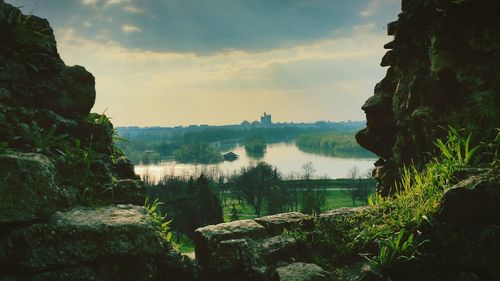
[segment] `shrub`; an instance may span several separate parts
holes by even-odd
[[[78,191],[78,198],[81,203],[91,205],[93,204],[94,194],[94,190],[97,183],[94,175],[91,169],[94,157],[94,153],[91,142],[86,148],[81,146],[80,140],[76,139],[74,147],[67,146],[64,151],[59,151],[63,159],[64,164],[62,173],[64,176],[67,183]]]
[[[159,206],[164,203],[160,203],[157,198],[151,203],[148,196],[145,200],[144,207],[148,213],[158,234],[167,241],[171,241],[172,233],[169,226],[171,222],[170,220],[167,220],[167,215],[162,215]]]

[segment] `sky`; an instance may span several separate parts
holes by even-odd
[[[170,126],[194,124],[237,124],[244,120],[254,121],[264,112],[272,114],[274,122],[298,122],[364,120],[364,114],[360,108],[366,99],[372,95],[375,84],[384,77],[386,70],[378,65],[384,53],[383,45],[392,39],[386,35],[386,24],[396,19],[400,9],[400,0],[7,0],[11,5],[23,7],[23,11],[47,18],[53,27],[61,56],[67,65],[82,65],[96,77],[97,101],[92,111],[109,115],[116,126]]]

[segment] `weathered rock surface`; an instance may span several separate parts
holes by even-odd
[[[389,50],[382,60],[381,66],[389,66],[386,76],[375,86],[374,95],[368,99],[362,108],[366,113],[367,127],[356,134],[357,143],[382,157],[376,164],[377,168],[374,174],[379,181],[379,191],[383,194],[388,194],[395,180],[399,178],[398,168],[403,164],[427,162],[430,154],[435,148],[433,143],[438,136],[442,138],[448,125],[458,128],[467,128],[477,140],[488,141],[496,136],[488,134],[491,128],[498,127],[500,108],[500,39],[500,28],[496,11],[500,10],[500,2],[492,0],[472,1],[460,1],[446,0],[442,1],[426,0],[418,1],[402,0],[402,12],[397,20],[387,26],[388,34],[394,36],[394,40],[384,46]]]
[[[94,209],[78,207],[65,212],[59,212],[50,219],[48,223],[40,223],[14,229],[4,236],[0,244],[0,266],[7,269],[20,274],[35,276],[34,280],[64,280],[65,276],[70,276],[74,278],[87,278],[99,280],[112,280],[121,278],[141,280],[156,280],[161,273],[158,263],[162,260],[169,260],[162,256],[162,252],[170,249],[162,243],[147,214],[143,208],[131,205],[119,205]],[[180,259],[180,255],[171,257],[171,263],[175,265],[175,259]]]
[[[66,66],[58,54],[53,32],[47,20],[32,15],[28,16],[22,15],[20,10],[0,0],[0,230],[0,280],[181,280],[190,280],[195,277],[193,264],[173,249],[171,244],[160,237],[143,208],[130,205],[110,206],[113,202],[143,204],[144,200],[142,184],[134,173],[133,166],[113,145],[113,125],[105,115],[89,113],[95,101],[95,78],[81,66]],[[81,207],[82,203],[95,207]]]
[[[45,156],[39,154],[29,153],[13,153],[11,154],[0,154],[0,224],[12,222],[27,222],[35,220],[45,219],[52,215],[56,210],[65,208],[67,204],[65,191],[58,186],[55,178],[57,173],[54,164]]]
[[[241,220],[232,222],[203,227],[196,230],[195,242],[196,246],[196,255],[197,259],[202,266],[207,265],[212,254],[216,249],[219,243],[224,240],[245,238],[256,239],[263,238],[265,235],[265,228],[261,225],[252,220]]]
[[[487,171],[477,170],[481,173],[470,175],[446,191],[438,213],[432,225],[423,228],[423,236],[430,241],[427,246],[427,252],[432,254],[423,268],[412,269],[416,272],[425,272],[427,277],[432,276],[437,280],[460,280],[464,278],[478,278],[470,280],[500,280],[500,211],[498,203],[500,199],[500,179],[498,170],[491,170]]]
[[[256,218],[255,221],[261,225],[264,226],[267,232],[272,235],[277,235],[282,233],[284,229],[291,229],[302,228],[307,226],[311,218],[310,216],[301,213],[295,212],[286,213]]]
[[[301,255],[298,248],[296,239],[289,235],[284,234],[284,230],[306,230],[312,223],[312,217],[301,213],[293,212],[257,218],[253,220],[243,220],[204,227],[196,230],[197,235],[195,241],[197,259],[207,280],[225,278],[229,280],[268,280],[276,268],[296,261]]]
[[[289,265],[283,267],[277,268],[275,274],[271,280],[274,281],[327,281],[331,280],[330,274],[317,265],[309,263],[302,263],[293,263]]]

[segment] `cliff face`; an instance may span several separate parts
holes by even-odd
[[[380,65],[389,67],[386,76],[375,86],[374,95],[368,99],[362,108],[366,113],[367,127],[356,134],[356,138],[359,144],[380,156],[374,175],[379,183],[379,191],[383,194],[389,194],[394,181],[399,177],[398,168],[405,164],[413,162],[418,165],[428,161],[434,148],[433,142],[438,137],[442,137],[449,125],[455,128],[466,128],[476,140],[488,141],[494,138],[490,129],[498,125],[500,108],[500,22],[497,15],[500,10],[500,2],[495,0],[402,0],[402,10],[397,21],[387,24],[388,35],[394,36],[394,40],[383,46],[388,50]]]
[[[47,20],[32,16],[25,16],[17,9],[0,0],[0,230],[0,280],[164,280],[168,277],[182,279],[181,257],[169,244],[161,238],[144,208],[130,204],[143,204],[142,183],[135,174],[132,165],[113,144],[113,127],[107,116],[90,113],[96,97],[94,77],[81,66],[66,66],[58,54],[53,32]]]

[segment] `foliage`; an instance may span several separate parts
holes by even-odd
[[[213,179],[202,174],[195,178],[185,178],[172,175],[167,175],[157,183],[152,185],[147,188],[149,198],[156,198],[166,204],[161,206],[162,211],[168,213],[169,219],[173,221],[170,226],[176,234],[175,237],[180,237],[184,234],[193,239],[194,230],[204,226],[223,222],[222,207],[212,187],[214,183]]]
[[[111,143],[106,145],[107,149],[111,156],[113,163],[118,158],[125,155],[121,148],[116,144],[119,142],[126,142],[127,140],[119,135],[116,129],[114,129],[110,118],[103,112],[102,114],[90,113],[86,116],[86,120],[90,122],[98,125],[106,130],[108,129],[112,131],[112,136]]]
[[[161,237],[167,241],[171,241],[172,233],[169,226],[171,222],[170,220],[167,220],[167,215],[162,215],[159,206],[164,203],[159,202],[158,197],[151,203],[149,197],[145,199],[144,207],[147,211],[150,217],[157,232]]]
[[[470,163],[476,151],[480,147],[476,146],[471,148],[470,143],[472,133],[470,133],[465,137],[461,136],[461,131],[455,129],[451,127],[449,127],[447,139],[443,142],[440,138],[435,143],[439,150],[441,154],[441,159],[445,161],[454,163],[456,165],[464,166]]]
[[[57,126],[54,124],[47,130],[39,127],[37,123],[33,122],[30,129],[26,132],[28,140],[32,146],[34,152],[42,153],[45,154],[50,152],[56,149],[61,147],[64,143],[65,139],[69,136],[66,134],[61,134],[57,135],[56,132]]]
[[[245,150],[250,157],[257,158],[261,158],[264,154],[267,146],[265,142],[262,138],[256,137],[250,137],[252,138],[248,138],[245,142]]]
[[[223,161],[223,157],[218,149],[211,147],[208,143],[204,142],[200,143],[196,142],[186,144],[182,145],[179,149],[175,150],[173,154],[174,158],[177,162],[184,163],[194,163],[211,164],[218,163]]]
[[[307,133],[299,135],[296,139],[295,142],[298,148],[306,152],[318,153],[320,154],[337,156],[348,155],[353,155],[370,157],[374,155],[372,154],[361,147],[357,143],[354,137],[354,133],[321,132],[317,133]]]
[[[233,202],[231,209],[231,215],[230,219],[231,221],[235,221],[240,219],[240,216],[241,210],[236,207],[236,202]]]
[[[310,252],[317,253],[323,260],[334,261],[342,261],[354,257],[357,253],[362,252],[369,256],[373,254],[372,263],[381,278],[391,278],[396,271],[401,271],[408,262],[417,264],[422,261],[419,250],[426,241],[418,235],[424,227],[433,227],[435,217],[446,188],[450,187],[454,183],[453,175],[459,169],[475,162],[474,152],[477,148],[470,146],[470,135],[464,136],[457,130],[451,130],[447,140],[436,141],[436,146],[441,148],[440,153],[421,170],[413,165],[402,168],[402,178],[396,185],[391,197],[371,196],[368,201],[372,207],[368,209],[328,223],[317,223],[315,231],[301,238],[301,243],[310,249]]]
[[[322,210],[325,203],[325,197],[323,193],[321,193],[318,189],[314,190],[310,187],[307,187],[305,192],[303,193],[302,198],[302,212],[307,214],[316,215],[320,214]]]
[[[280,186],[271,186],[269,193],[266,199],[267,210],[267,214],[271,215],[286,212],[287,208],[287,203],[289,200],[290,195],[288,191],[284,188]]]
[[[359,169],[355,166],[349,170],[348,179],[349,177],[352,181],[346,186],[345,190],[346,194],[351,198],[352,202],[352,206],[355,206],[355,201],[358,200],[362,201],[366,205],[367,205],[370,194],[373,193],[372,185],[368,182],[363,180],[371,177],[370,173],[361,174]]]
[[[287,142],[291,142],[298,136],[305,132],[314,133],[322,133],[334,131],[340,134],[349,134],[353,136],[355,130],[363,128],[364,124],[360,122],[344,123],[322,128],[320,123],[317,127],[302,128],[298,126],[280,127],[272,127],[266,128],[262,127],[250,128],[243,126],[236,126],[212,127],[206,128],[202,127],[166,128],[141,128],[131,129],[117,128],[121,135],[127,138],[129,142],[121,142],[117,144],[123,151],[129,159],[136,163],[140,163],[144,158],[148,158],[152,161],[157,161],[173,157],[173,153],[183,145],[190,143],[207,143],[216,142],[235,143],[249,139],[257,138],[262,140],[266,143]],[[156,159],[144,155],[145,151],[155,155]],[[262,156],[251,154],[250,156],[257,158]]]
[[[273,186],[280,186],[281,177],[276,168],[264,162],[259,162],[258,165],[242,168],[240,174],[234,176],[231,180],[236,189],[236,192],[250,205],[254,208],[256,216],[260,216],[264,201],[268,196]]]
[[[8,149],[8,143],[4,141],[0,141],[0,153],[5,153]]]
[[[94,157],[94,153],[91,142],[87,147],[82,147],[80,140],[76,139],[74,147],[66,146],[64,151],[59,151],[63,159],[64,164],[62,173],[65,177],[66,183],[75,188],[78,192],[79,201],[84,204],[92,205],[94,198],[94,190],[97,183],[94,175],[92,171],[92,164]]]
[[[418,243],[414,237],[414,233],[406,234],[404,228],[393,237],[384,239],[379,242],[379,253],[374,258],[369,259],[374,273],[383,280],[395,280],[393,274],[405,266],[414,261],[417,261],[422,255],[419,250],[428,240],[424,240]]]

